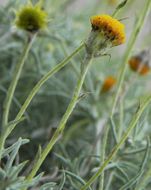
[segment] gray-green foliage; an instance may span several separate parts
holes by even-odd
[[[21,174],[24,170],[25,167],[27,163],[26,161],[19,163],[18,164],[17,158],[19,155],[19,150],[21,146],[29,142],[29,141],[30,140],[26,139],[19,138],[18,141],[9,147],[3,150],[2,157],[0,172],[0,186],[2,190],[18,190],[34,186],[38,183],[42,176],[42,174],[40,174],[36,177],[29,183],[30,182],[26,182],[25,178],[26,177]]]
[[[71,97],[75,83],[79,75],[80,65],[84,51],[80,52],[71,62],[48,81],[41,89],[38,94],[33,100],[25,115],[25,120],[19,124],[14,132],[7,141],[6,148],[2,153],[3,157],[0,172],[0,186],[2,190],[19,190],[25,187],[29,187],[32,189],[49,190],[79,190],[86,182],[97,170],[101,163],[99,144],[104,134],[106,128],[117,129],[110,131],[107,146],[106,157],[128,126],[132,116],[136,111],[139,105],[140,98],[148,93],[147,82],[150,81],[150,75],[143,78],[139,76],[134,84],[130,84],[130,88],[120,103],[120,109],[116,110],[114,117],[114,122],[109,122],[108,114],[111,108],[112,96],[114,91],[100,96],[100,89],[105,77],[109,75],[114,75],[116,76],[121,64],[122,52],[118,48],[110,52],[111,60],[107,57],[101,58],[95,60],[85,82],[78,104],[69,121],[63,137],[58,143],[41,168],[39,172],[46,171],[43,178],[41,173],[30,183],[26,182],[24,172],[30,165],[37,151],[39,144],[44,145],[47,141],[51,137],[67,106]],[[48,30],[40,33],[31,51],[27,60],[13,100],[13,104],[10,114],[10,119],[13,120],[22,104],[30,91],[36,83],[47,71],[58,63],[85,39],[90,29],[89,16],[97,12],[96,7],[102,12],[106,12],[104,4],[100,5],[95,7],[91,5],[83,8],[80,13],[75,11],[72,13],[70,5],[71,1],[66,0],[62,1],[52,1],[47,1],[45,6],[49,13],[50,21]],[[151,135],[150,125],[151,121],[150,116],[150,107],[143,114],[136,127],[133,131],[112,162],[108,164],[105,170],[105,178],[104,182],[105,190],[132,190],[142,185],[145,190],[150,190],[150,149],[151,145],[147,137]],[[23,1],[10,1],[6,7],[0,8],[0,76],[0,113],[2,113],[2,106],[13,72],[16,63],[22,51],[27,36],[24,32],[16,30],[13,26],[13,21],[14,15],[11,7],[18,8]],[[103,132],[97,133],[96,126],[101,119],[100,124]],[[91,186],[94,190],[98,189],[99,179]],[[126,76],[126,82],[133,74],[129,69]],[[132,18],[125,21],[126,27],[135,20]],[[121,17],[127,17],[127,11],[125,7],[125,13],[121,14]],[[23,138],[30,138],[31,142],[27,144],[28,140]],[[136,8],[132,5],[133,14]],[[143,46],[149,45],[142,42]],[[99,151],[95,150],[97,146]],[[18,163],[18,157],[21,159]],[[117,56],[117,51],[120,52]]]

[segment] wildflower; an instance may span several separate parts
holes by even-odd
[[[108,15],[97,15],[99,16],[95,16],[91,17],[91,18],[92,29],[95,31],[99,31],[105,38],[107,40],[111,41],[112,45],[115,46],[122,44],[125,42],[125,38],[124,25],[117,20]]]
[[[136,55],[132,57],[131,58],[128,63],[131,69],[135,72],[139,73],[141,75],[145,75],[149,73],[150,69],[150,52],[147,50],[145,50],[143,51],[137,55]]]
[[[92,30],[88,39],[86,43],[86,47],[87,51],[89,54],[94,54],[92,55],[97,56],[105,54],[111,47],[120,45],[124,43],[125,41],[125,27],[121,22],[116,19],[115,19],[108,15],[95,15],[97,16],[92,16],[90,20],[91,21],[92,29]]]
[[[105,78],[107,79],[104,80],[101,90],[101,93],[105,93],[109,91],[115,86],[116,82],[116,78],[113,77],[113,76],[109,76]]]
[[[25,6],[22,7],[16,14],[16,19],[15,23],[17,27],[30,32],[36,32],[47,27],[47,14],[44,10],[43,11],[41,7],[37,2],[36,6],[30,3]]]

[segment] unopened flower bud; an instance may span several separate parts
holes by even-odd
[[[131,57],[128,63],[132,71],[133,70],[135,72],[139,73],[141,75],[145,75],[149,73],[151,67],[150,64],[150,50],[143,50],[143,51],[136,55]]]
[[[112,76],[107,76],[109,77],[106,77],[102,85],[102,87],[100,92],[101,94],[104,93],[108,92],[115,86],[116,82],[116,78]]]
[[[25,6],[24,6],[17,12],[16,13],[16,19],[15,23],[18,28],[25,30],[29,32],[36,32],[47,27],[47,21],[48,23],[47,17],[47,13],[43,10],[39,4],[33,5],[30,3]]]

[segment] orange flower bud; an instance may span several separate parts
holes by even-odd
[[[108,76],[104,81],[101,89],[101,93],[105,93],[109,91],[114,87],[116,83],[116,79],[112,76]]]
[[[128,63],[131,69],[132,70],[140,74],[140,75],[144,75],[148,74],[150,70],[150,66],[149,61],[150,60],[149,51],[143,50],[145,51],[143,51],[137,55],[132,57],[129,61]]]

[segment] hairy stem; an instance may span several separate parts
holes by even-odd
[[[114,157],[127,138],[132,130],[133,130],[142,114],[146,108],[151,102],[151,96],[150,96],[145,100],[143,101],[140,107],[136,113],[133,117],[131,121],[129,126],[119,142],[113,149],[109,156],[108,157],[102,165],[98,170],[89,180],[80,190],[86,190],[97,178],[101,175],[105,168]]]
[[[87,73],[89,68],[91,64],[92,56],[88,56],[87,54],[83,63],[83,68],[81,72],[80,78],[78,79],[77,84],[74,91],[72,98],[69,104],[65,113],[62,118],[58,127],[50,141],[44,149],[39,158],[35,163],[31,172],[27,178],[27,181],[29,181],[34,177],[45,159],[50,151],[51,151],[53,147],[56,143],[58,140],[58,139],[63,132],[66,124],[78,101],[83,84]]]
[[[38,92],[43,84],[52,76],[61,69],[70,61],[72,57],[78,53],[84,46],[84,43],[82,43],[73,53],[66,58],[60,63],[58,64],[52,69],[42,77],[42,78],[35,86],[31,91],[21,108],[15,119],[13,123],[15,123],[11,125],[11,128],[9,128],[9,132],[7,129],[7,133],[5,132],[2,133],[0,139],[0,152],[4,147],[4,145],[6,140],[9,135],[14,129],[18,123],[17,121],[19,121],[22,117],[29,105],[34,97]],[[4,135],[5,137],[5,138],[3,137]]]
[[[151,1],[149,0],[148,0],[145,5],[144,8],[141,13],[139,19],[138,19],[135,27],[133,32],[132,33],[129,41],[128,44],[125,55],[124,56],[123,64],[122,65],[122,69],[119,77],[118,84],[118,89],[116,94],[114,98],[112,109],[110,114],[110,118],[112,119],[115,109],[121,90],[125,75],[127,66],[127,63],[134,45],[140,31],[140,30],[142,27],[146,17],[150,9],[151,3]],[[85,190],[101,175],[104,170],[104,169],[107,165],[112,159],[114,157],[121,146],[125,141],[131,131],[131,130],[136,126],[132,123],[128,129],[127,129],[126,133],[122,136],[120,141],[119,142],[115,147],[107,159],[104,163],[99,169],[97,173],[93,176],[92,176],[85,186],[82,187],[81,190]],[[136,118],[136,124],[138,120]],[[107,133],[107,137],[108,135],[109,130]]]
[[[8,123],[9,115],[10,108],[14,94],[16,87],[22,71],[22,69],[27,58],[28,54],[30,50],[34,40],[36,36],[37,35],[35,35],[30,38],[29,39],[26,45],[19,61],[17,65],[16,66],[13,76],[13,78],[11,82],[5,99],[3,107],[4,111],[3,111],[2,128],[2,130],[4,130]]]
[[[107,136],[109,128],[110,127],[106,126],[107,128],[108,129],[104,130],[104,133],[102,139],[101,155],[101,163],[103,163],[105,159],[106,149],[106,145],[108,136]],[[99,190],[104,190],[104,181],[105,175],[103,171],[101,178],[100,176]]]
[[[50,77],[51,77],[57,72],[61,69],[70,61],[72,57],[78,53],[84,46],[84,43],[82,44],[70,55],[66,58],[60,63],[58,64],[52,69],[42,77],[42,78],[35,86],[31,91],[21,108],[15,119],[16,120],[20,119],[25,112],[30,103],[34,97],[40,89],[45,82],[47,82]]]

